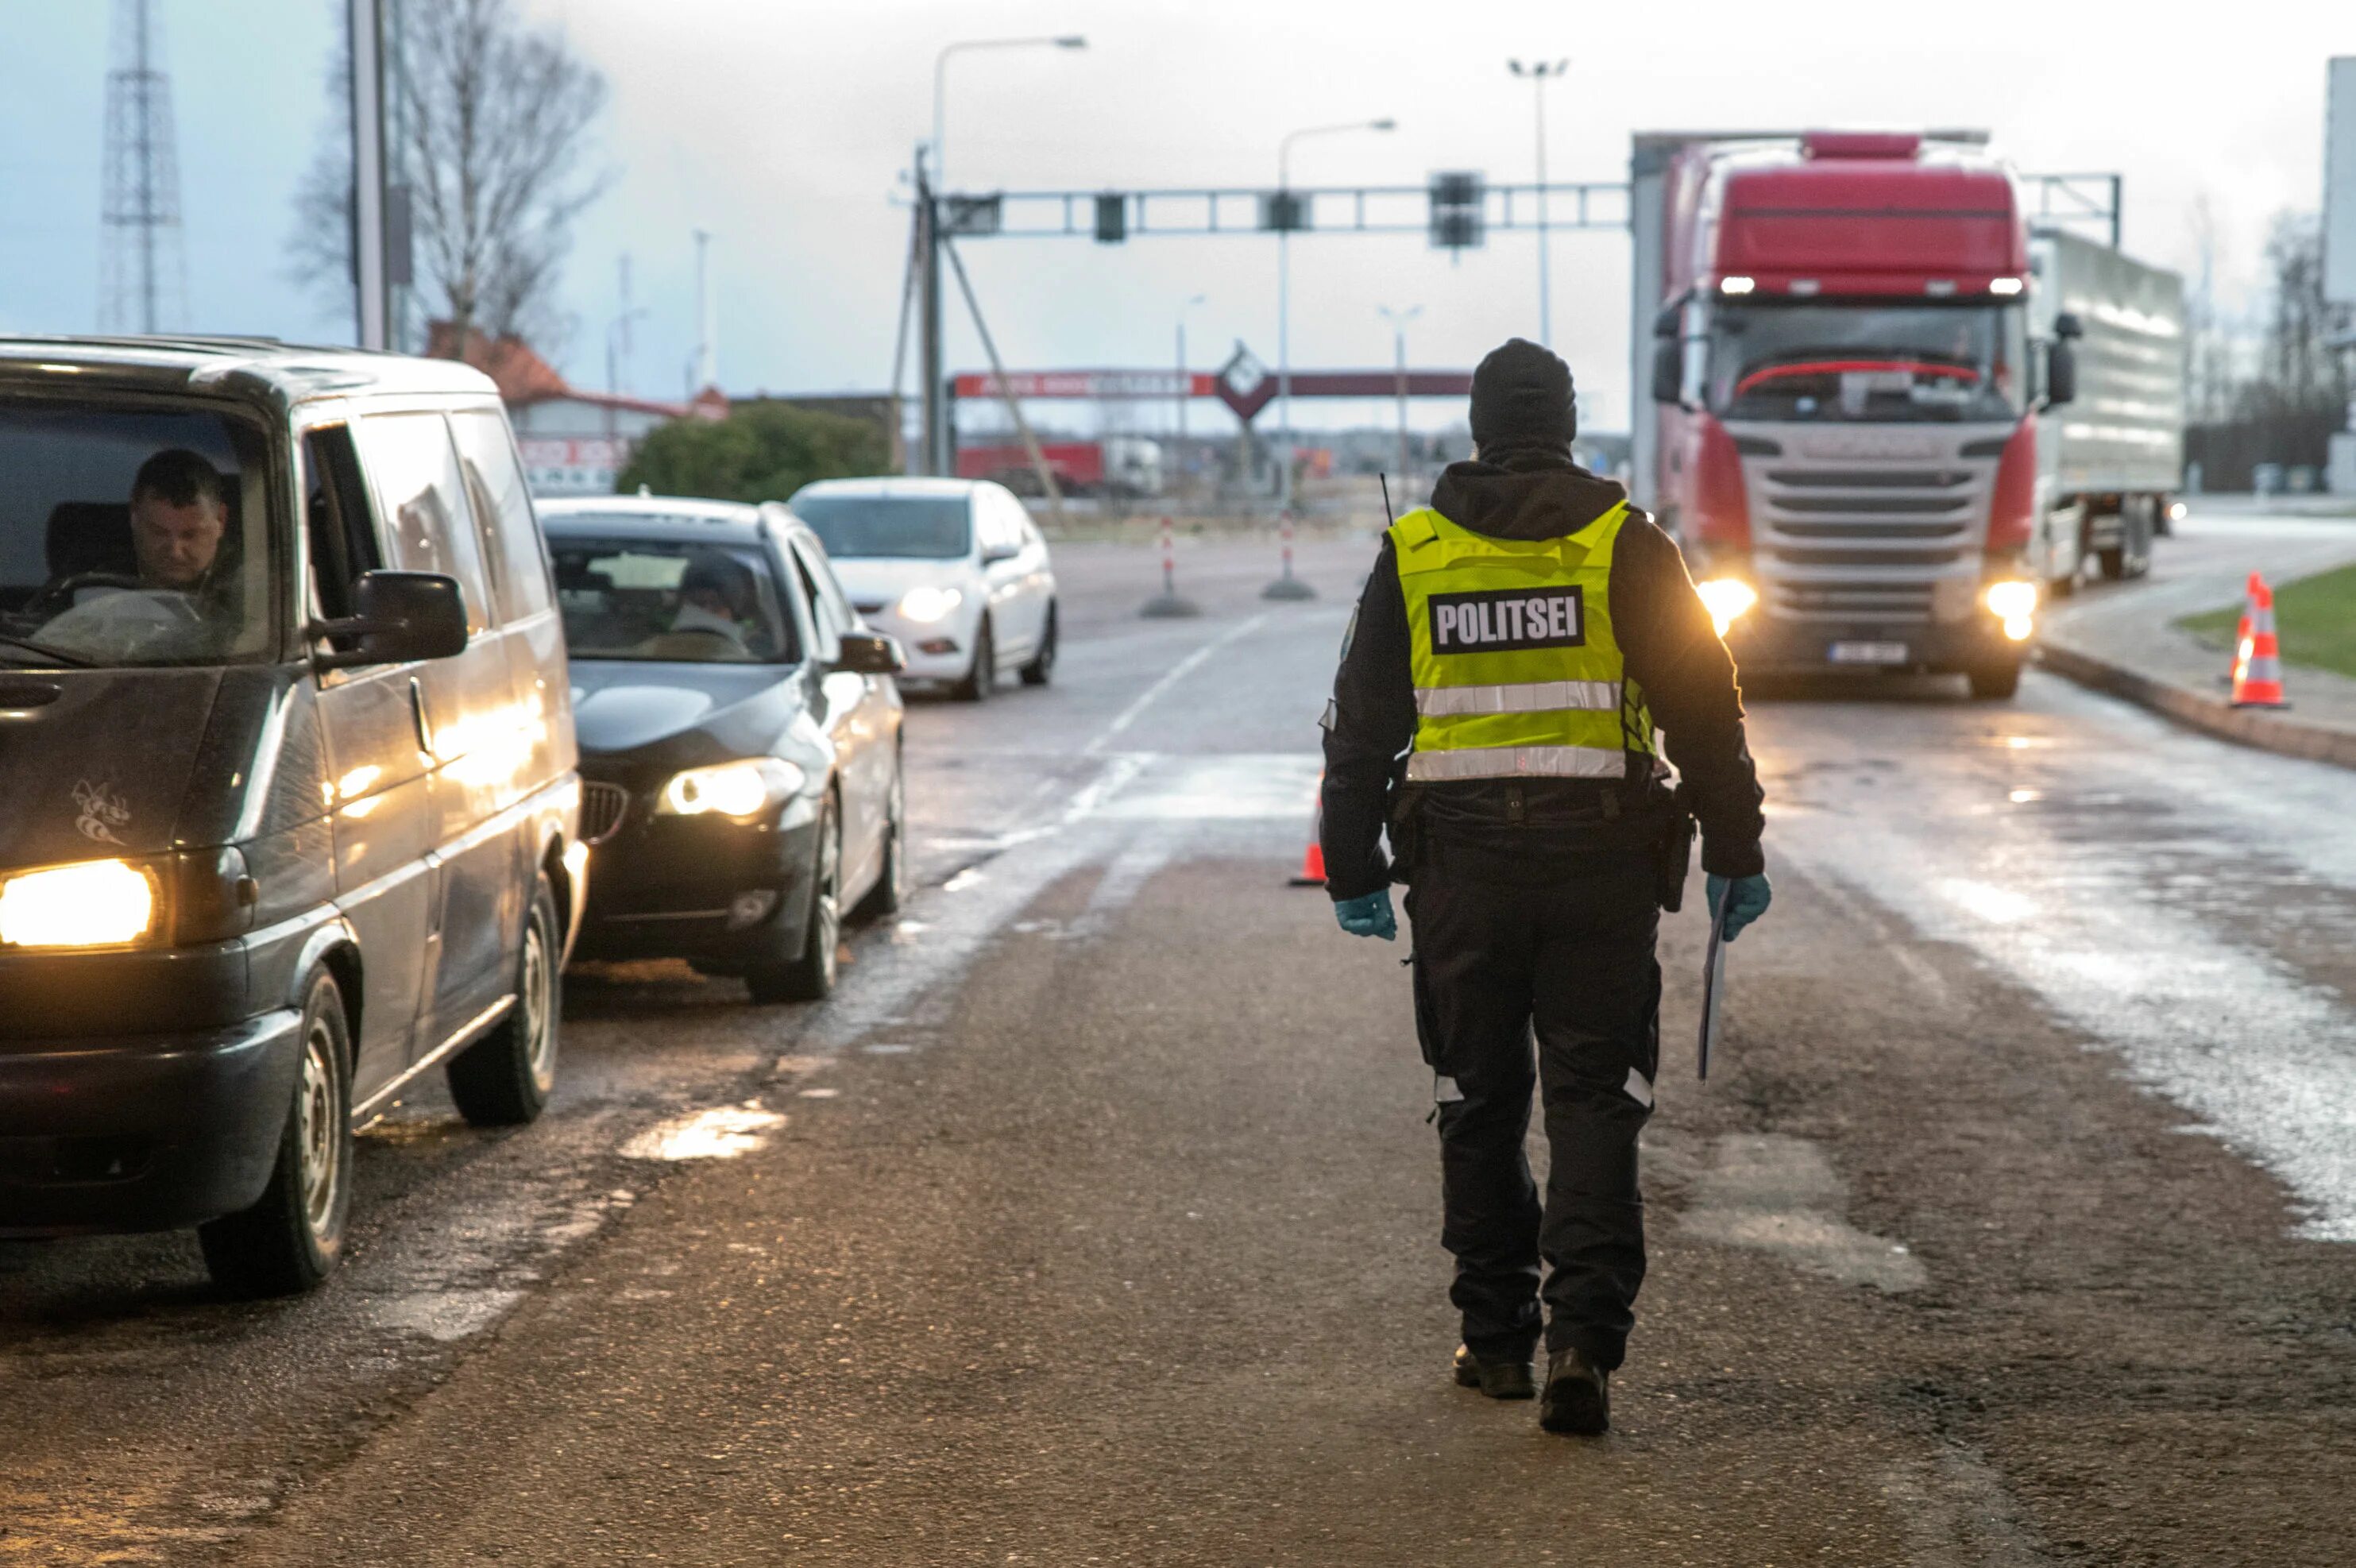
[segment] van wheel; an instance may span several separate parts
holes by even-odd
[[[252,1207],[199,1226],[199,1241],[211,1276],[223,1289],[240,1296],[284,1296],[315,1288],[333,1271],[344,1244],[348,1213],[353,1143],[350,1127],[348,1026],[338,987],[329,972],[315,969],[306,984],[300,1032],[302,1058],[277,1154],[264,1194]]]
[[[990,618],[986,616],[980,621],[973,660],[968,674],[952,688],[952,695],[960,702],[980,703],[987,700],[995,685],[997,677],[994,638]]]
[[[477,1126],[519,1125],[535,1121],[545,1107],[555,1081],[561,1007],[560,937],[552,891],[544,874],[538,877],[517,961],[513,1007],[490,1031],[451,1060],[446,1070],[450,1091],[464,1118]]]
[[[2017,693],[2021,674],[2021,664],[2016,661],[2001,665],[1984,665],[1972,668],[1966,672],[1971,694],[1976,700],[1997,701],[2012,699]]]
[[[753,1002],[762,1004],[821,1000],[832,992],[836,980],[841,928],[841,819],[830,792],[820,809],[811,875],[811,904],[798,952],[784,961],[765,961],[747,967],[744,978]]]
[[[1051,600],[1046,616],[1039,650],[1032,660],[1020,669],[1020,678],[1024,685],[1043,688],[1050,682],[1058,650],[1059,628],[1057,606]]]
[[[903,907],[906,896],[905,792],[904,762],[895,755],[893,779],[886,805],[887,816],[882,865],[877,880],[853,912],[854,920],[864,922],[894,915]]]

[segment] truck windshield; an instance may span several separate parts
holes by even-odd
[[[2026,329],[2019,306],[1810,302],[1729,305],[1714,311],[1709,328],[1707,398],[1709,409],[1724,417],[1753,420],[1888,423],[1993,421],[2018,418],[2025,405]]]
[[[0,667],[142,667],[256,661],[273,651],[269,517],[272,466],[260,427],[215,413],[97,407],[28,401],[0,401]]]
[[[969,502],[964,495],[907,496],[819,493],[797,495],[788,507],[818,534],[830,557],[837,559],[880,558],[953,559],[966,555],[969,546]]]

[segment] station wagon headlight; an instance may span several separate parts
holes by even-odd
[[[0,946],[59,949],[125,946],[146,937],[156,925],[159,894],[153,874],[118,858],[35,870],[0,879]]]
[[[782,759],[764,757],[690,769],[672,777],[660,792],[658,808],[661,813],[689,816],[712,813],[745,821],[763,814],[802,789],[807,779],[802,768]]]
[[[1707,580],[1697,585],[1697,591],[1712,619],[1716,632],[1722,639],[1733,622],[1756,606],[1759,596],[1755,588],[1740,578],[1720,577]]]
[[[958,589],[927,585],[921,585],[908,591],[896,605],[896,613],[905,619],[920,624],[932,624],[945,619],[962,603],[963,596]]]

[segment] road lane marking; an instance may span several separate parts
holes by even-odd
[[[1171,669],[1137,697],[1096,737],[1083,749],[1086,755],[1098,755],[1110,741],[1128,731],[1154,702],[1221,650],[1260,628],[1269,617],[1263,611],[1242,621],[1199,648]]]

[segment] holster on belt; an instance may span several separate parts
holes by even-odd
[[[1669,816],[1655,846],[1656,894],[1661,909],[1675,914],[1682,908],[1685,888],[1690,871],[1697,822],[1689,806],[1686,788],[1680,783],[1675,793]]]
[[[1387,829],[1390,850],[1394,883],[1412,884],[1421,844],[1420,790],[1404,782],[1403,778],[1394,778],[1387,796]]]

